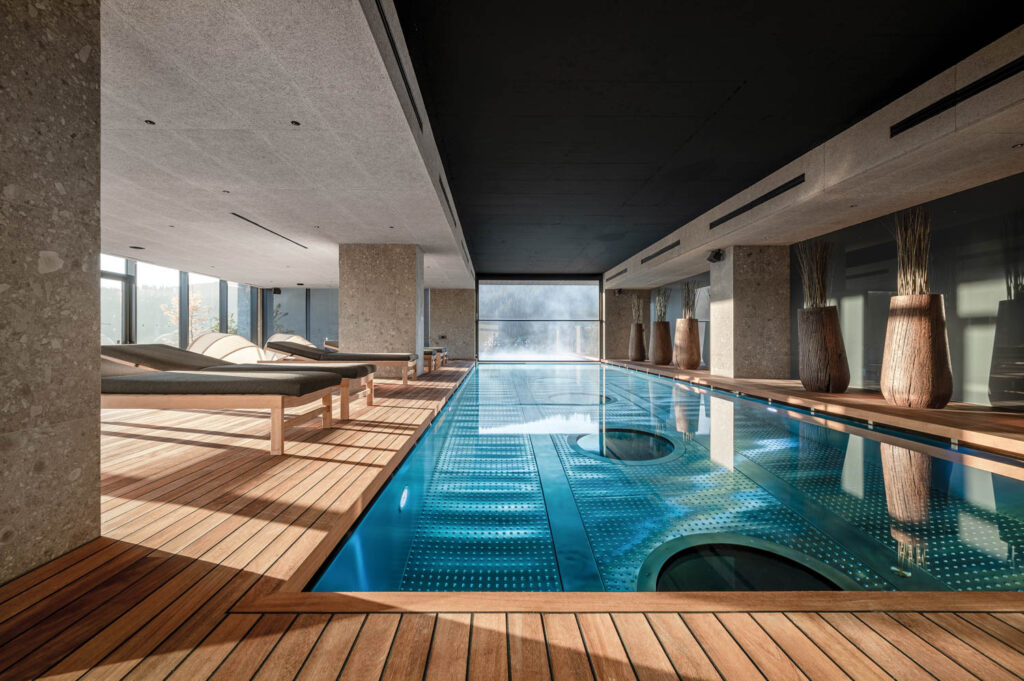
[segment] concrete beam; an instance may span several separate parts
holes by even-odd
[[[1024,171],[1024,135],[1024,72],[1012,76],[893,137],[891,126],[1024,55],[1024,25],[746,189],[606,272],[605,279],[627,269],[613,280],[616,287],[651,288],[708,270],[707,251],[742,244],[789,245]],[[799,184],[712,229],[710,224],[801,175],[805,179]],[[642,260],[677,241],[680,245],[642,264]]]

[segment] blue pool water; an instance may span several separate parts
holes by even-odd
[[[1002,458],[801,412],[614,367],[599,365],[483,364],[469,376],[311,586],[314,591],[560,591],[615,591],[722,588],[828,588],[890,590],[1018,590],[1024,587],[1024,564],[1016,547],[1024,541],[1024,468]]]

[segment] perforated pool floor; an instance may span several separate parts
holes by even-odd
[[[1024,570],[1017,549],[1024,537],[1024,474],[1005,476],[951,462],[954,452],[936,442],[909,440],[838,421],[825,428],[816,417],[619,368],[596,365],[483,364],[475,369],[311,586],[316,591],[630,590],[653,588],[659,567],[678,549],[704,543],[739,543],[785,554],[841,577],[845,589],[1024,589]],[[606,428],[656,436],[660,445],[644,460],[621,460],[591,451]]]

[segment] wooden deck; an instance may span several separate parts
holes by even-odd
[[[834,416],[854,419],[922,433],[968,445],[999,452],[1024,459],[1024,414],[997,410],[982,406],[955,402],[940,410],[914,409],[893,406],[887,403],[878,392],[852,389],[842,394],[808,393],[797,380],[769,379],[734,379],[710,374],[707,370],[684,370],[671,366],[654,365],[648,362],[633,362],[626,360],[605,360],[609,364],[642,371],[695,384],[780,402]]]
[[[352,421],[335,430],[290,431],[284,456],[271,456],[266,452],[267,418],[259,412],[181,412],[109,411],[103,413],[103,537],[0,587],[0,678],[119,679],[420,679],[553,680],[670,679],[1024,679],[1024,618],[1018,597],[1008,594],[861,594],[845,600],[813,600],[806,594],[678,594],[674,600],[644,601],[636,594],[562,594],[580,605],[577,611],[535,612],[530,595],[452,595],[447,612],[240,612],[238,604],[274,596],[340,527],[354,517],[465,374],[468,364],[454,363],[406,387],[381,381],[376,407],[355,407]]]

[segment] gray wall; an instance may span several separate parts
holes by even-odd
[[[1024,264],[1024,173],[929,203],[933,219],[933,238],[929,288],[944,295],[954,383],[954,400],[988,405],[988,385],[999,302],[1007,299],[1004,271],[1009,263]],[[838,303],[842,328],[851,368],[851,387],[878,389],[889,299],[896,291],[896,250],[892,235],[891,215],[835,232],[824,239],[836,244],[831,271],[830,297]],[[791,375],[798,377],[798,363],[795,311],[803,303],[798,269],[794,254],[791,271],[793,321]]]
[[[639,294],[645,299],[644,316],[645,348],[649,336],[651,313],[649,301],[650,290],[604,288],[604,336],[605,340],[604,359],[628,359],[629,353],[629,343],[632,324],[632,294]]]
[[[0,100],[0,189],[0,344],[4,355],[0,367],[0,584],[99,535],[99,480],[99,240],[99,115],[99,3],[4,3],[0,11],[0,41],[3,45],[4,93]]]
[[[428,344],[434,346],[443,346],[447,348],[450,359],[472,359],[476,357],[476,289],[431,289],[429,297],[429,327]]]

